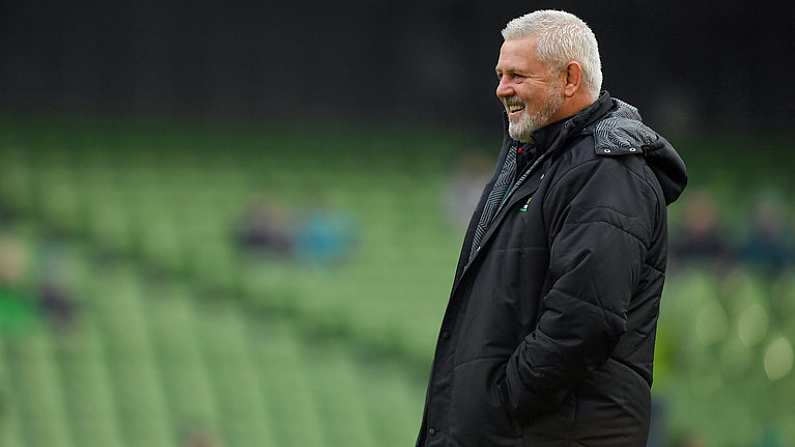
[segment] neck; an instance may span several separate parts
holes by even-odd
[[[582,94],[578,94],[566,100],[556,114],[552,118],[550,122],[560,121],[575,115],[577,113],[593,104],[596,100],[596,98],[591,98],[590,95]]]

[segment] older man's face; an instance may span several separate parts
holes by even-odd
[[[499,82],[496,91],[497,98],[504,104],[509,121],[509,134],[513,139],[527,143],[535,130],[549,124],[552,118],[560,109],[564,101],[562,80],[557,73],[551,73],[549,69],[539,61],[536,55],[536,38],[508,40],[502,44],[496,69]]]

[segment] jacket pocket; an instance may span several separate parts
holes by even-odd
[[[479,446],[483,445],[507,447],[519,446],[523,432],[507,410],[508,408],[504,403],[500,384],[504,377],[505,358],[488,357],[472,360],[459,365],[454,369],[450,420],[452,437],[463,445]]]
[[[572,391],[567,394],[565,399],[560,406],[547,412],[540,413],[533,416],[526,428],[525,433],[526,438],[531,445],[567,445],[572,436],[576,417],[577,405],[577,398],[575,392]]]
[[[497,390],[499,394],[500,401],[502,408],[505,413],[506,417],[510,422],[512,426],[515,431],[521,433],[523,428],[511,410],[510,402],[510,398],[508,393],[505,376],[504,374],[500,379],[497,384]]]

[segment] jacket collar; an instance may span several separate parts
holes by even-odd
[[[555,122],[536,130],[532,135],[532,140],[538,151],[539,155],[543,153],[560,137],[567,138],[568,136],[577,134],[581,130],[599,119],[609,112],[613,106],[613,102],[608,91],[603,91],[597,100],[571,117]],[[503,125],[506,138],[510,139],[514,147],[523,144],[510,138],[508,134],[508,121],[507,114],[503,112]]]

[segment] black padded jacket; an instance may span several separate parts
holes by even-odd
[[[473,258],[469,259],[473,231],[497,173],[487,185],[467,231],[435,352],[417,447],[566,446],[644,447],[648,434],[653,353],[660,299],[665,275],[667,248],[666,206],[678,198],[687,183],[685,165],[670,143],[642,123],[638,110],[604,92],[595,103],[574,116],[534,132],[534,145],[540,154],[494,218]],[[508,150],[517,146],[506,134],[495,172],[499,173]]]

